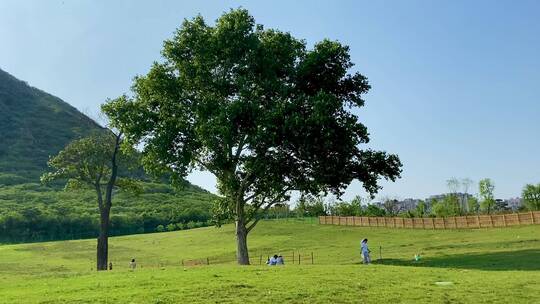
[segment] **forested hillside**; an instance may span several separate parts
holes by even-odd
[[[0,184],[15,184],[32,181],[36,183],[46,167],[46,163],[50,155],[54,155],[72,140],[88,134],[93,131],[101,128],[98,124],[62,100],[38,89],[34,88],[1,70],[0,71]]]
[[[0,69],[0,242],[18,242],[95,237],[98,231],[98,216],[95,192],[89,190],[65,191],[59,186],[47,186],[39,184],[39,178],[47,169],[47,162],[50,156],[55,155],[70,142],[102,128],[92,120],[67,103],[56,97],[32,87]],[[138,196],[119,192],[114,199],[112,211],[112,235],[184,229],[209,224],[211,203],[215,196],[200,188],[187,183],[183,189],[177,190],[166,184],[152,182],[145,177],[142,194]],[[132,173],[138,177],[143,177],[142,168]]]

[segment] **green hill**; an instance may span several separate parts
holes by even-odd
[[[67,103],[58,98],[31,86],[0,69],[0,184],[13,184],[27,182],[37,182],[46,167],[49,156],[57,153],[69,142],[101,127],[92,120]]]
[[[540,253],[539,226],[465,230],[416,230],[318,225],[316,220],[282,220],[278,221],[262,221],[248,238],[253,266],[242,267],[235,265],[234,225],[227,225],[220,229],[211,227],[175,232],[110,238],[110,259],[114,266],[112,271],[95,273],[95,240],[84,240],[0,246],[0,302],[13,303],[466,303],[540,303]],[[368,266],[359,264],[359,240],[368,237],[374,260],[378,259],[380,247],[383,260]],[[281,253],[285,258],[285,266],[269,267],[258,263],[273,253]],[[134,257],[139,265],[134,272],[128,271],[128,263]],[[414,261],[413,256],[419,253],[423,256],[419,262]],[[311,252],[314,258],[311,265]],[[301,262],[298,266],[298,254]]]
[[[80,190],[76,192],[63,192],[60,187],[49,187],[38,184],[39,178],[47,169],[47,162],[50,156],[56,154],[70,142],[102,127],[67,103],[58,98],[31,86],[1,70],[0,71],[0,242],[21,242],[96,237],[98,229],[98,215],[95,194],[90,190]],[[147,181],[143,184],[144,194],[138,197],[121,193],[114,199],[112,213],[112,235],[151,232],[163,229],[176,230],[208,225],[212,200],[214,195],[198,187],[189,184],[182,190],[175,190],[169,185]],[[144,176],[141,169],[132,174]]]

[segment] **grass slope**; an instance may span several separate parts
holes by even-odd
[[[249,240],[253,264],[258,264],[260,256],[279,252],[285,255],[287,265],[283,267],[252,266],[240,267],[234,265],[234,233],[231,225],[218,229],[212,227],[176,232],[118,237],[111,239],[111,259],[115,266],[113,271],[99,273],[93,272],[95,240],[86,240],[0,246],[0,303],[174,303],[187,302],[216,303],[268,303],[281,302],[314,303],[332,302],[343,303],[508,303],[540,303],[540,226],[532,226],[484,230],[440,231],[328,226],[321,226],[312,221],[284,221],[263,221],[254,231]],[[383,263],[366,266],[359,264],[358,242],[363,237],[369,237],[374,258],[378,257],[378,248],[382,245]],[[211,266],[181,266],[181,261],[196,260],[206,261],[208,257]],[[137,259],[139,267],[134,273],[127,270],[127,263],[133,257]],[[302,256],[302,265],[292,265],[292,251]],[[424,258],[418,263],[412,262],[414,254],[422,252]],[[440,281],[454,282],[449,286],[435,285]],[[315,265],[309,265],[311,252],[314,253]]]

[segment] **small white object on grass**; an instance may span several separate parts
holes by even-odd
[[[434,285],[443,286],[449,286],[453,285],[453,282],[447,281],[439,281],[434,283],[436,284]]]

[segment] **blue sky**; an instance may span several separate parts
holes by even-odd
[[[518,196],[525,183],[540,183],[540,1],[242,1],[85,1],[53,0],[47,1],[1,0],[0,5],[0,67],[30,84],[60,97],[84,112],[94,115],[103,101],[129,91],[132,78],[147,71],[153,61],[159,60],[163,40],[169,38],[184,18],[190,18],[199,13],[211,22],[229,8],[245,7],[265,27],[288,31],[311,44],[325,38],[338,40],[350,46],[355,69],[368,77],[373,88],[366,98],[367,104],[357,113],[373,135],[370,147],[399,154],[404,164],[403,178],[394,183],[384,182],[380,196],[424,198],[429,195],[447,191],[445,180],[454,177],[468,177],[475,181],[488,176],[495,181],[495,196],[503,198]],[[209,174],[195,173],[189,178],[192,182],[214,191],[215,180]],[[364,193],[357,182],[348,188],[345,198]]]

